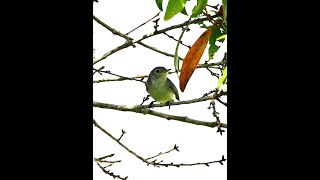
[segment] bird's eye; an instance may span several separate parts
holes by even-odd
[[[157,73],[161,72],[157,69],[156,72]]]

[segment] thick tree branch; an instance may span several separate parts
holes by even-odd
[[[116,105],[104,103],[93,101],[93,106],[96,107],[110,109],[118,110],[123,111],[133,111],[131,112],[137,111],[141,109],[145,109],[150,108],[150,106],[148,105]],[[184,104],[190,104],[204,101],[217,99],[219,97],[225,95],[227,95],[227,91],[220,91],[219,93],[215,93],[212,95],[208,96],[204,96],[202,97],[189,100],[182,101],[178,101],[170,103],[170,106],[172,106]],[[164,107],[169,105],[157,103],[154,103],[151,105],[151,108],[156,107]]]
[[[122,105],[117,105],[93,101],[93,106],[96,107],[101,108],[112,109],[120,111],[127,111],[144,114],[147,114],[164,118],[168,120],[176,120],[182,122],[205,126],[210,127],[220,127],[227,128],[227,124],[215,121],[216,122],[210,122],[197,120],[190,118],[186,116],[179,116],[167,114],[155,111],[148,109],[149,105],[136,105],[132,106]],[[220,96],[225,95],[228,93],[226,92],[220,92],[222,93],[212,95],[190,100],[184,101],[180,101],[171,103],[170,106],[178,105],[183,104],[188,104],[198,102],[215,99]],[[151,106],[156,107],[161,107],[166,106],[168,105],[162,104],[154,104]]]

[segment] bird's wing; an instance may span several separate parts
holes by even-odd
[[[149,82],[145,82],[146,91],[149,92],[148,83]]]
[[[179,98],[179,94],[177,89],[175,85],[173,83],[168,77],[167,80],[169,84],[169,88],[173,91],[175,95],[177,100],[181,100]]]

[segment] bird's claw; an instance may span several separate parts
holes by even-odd
[[[165,104],[169,107],[169,111],[170,110],[170,106],[172,102],[173,101],[167,101]]]
[[[157,101],[152,101],[148,106],[149,109],[154,108],[152,106],[154,102],[155,102]]]

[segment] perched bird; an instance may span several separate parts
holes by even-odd
[[[179,94],[177,88],[169,78],[167,78],[168,71],[171,69],[167,69],[163,67],[155,67],[150,73],[148,77],[148,79],[145,84],[146,85],[146,89],[147,91],[154,100],[162,104],[166,104],[170,105],[170,103],[174,101],[175,97],[178,101],[179,99]]]

